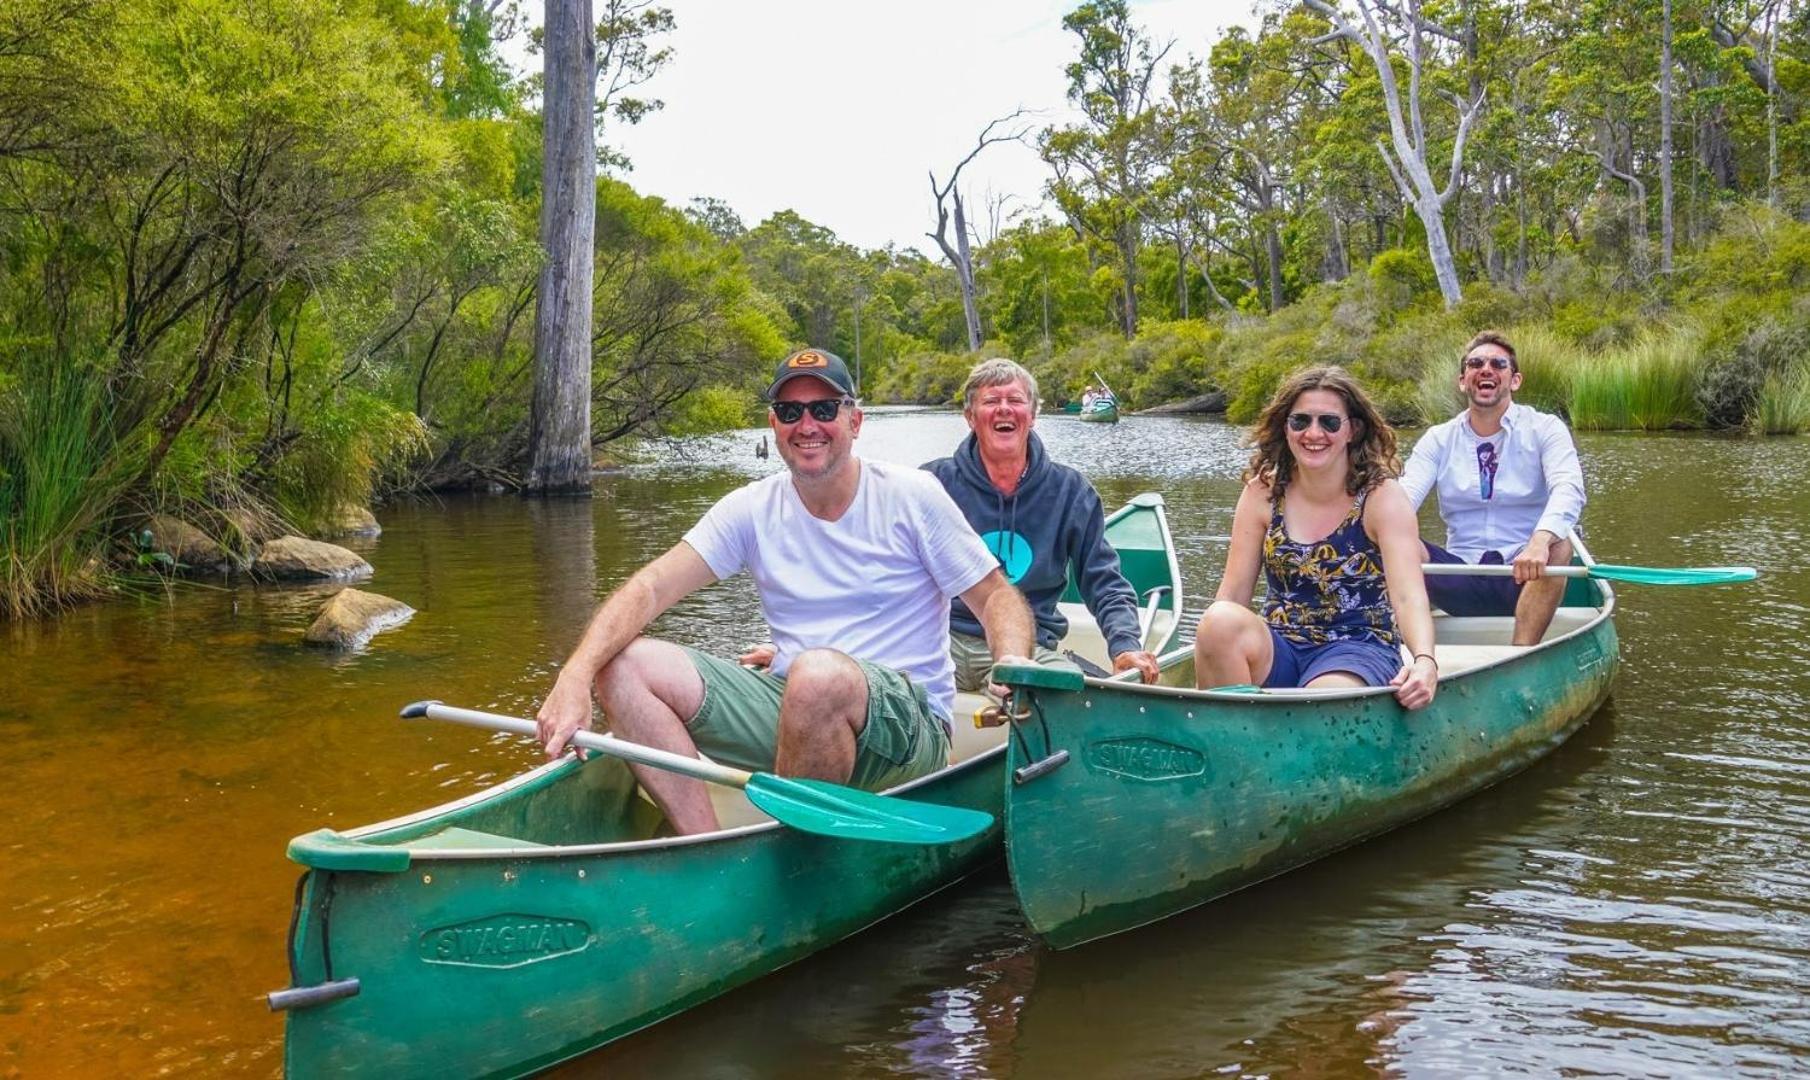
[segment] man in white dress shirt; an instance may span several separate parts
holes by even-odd
[[[1400,481],[1416,509],[1436,489],[1447,535],[1445,548],[1426,542],[1429,562],[1510,564],[1513,577],[1427,576],[1429,598],[1451,615],[1514,615],[1513,644],[1530,645],[1540,642],[1562,598],[1568,579],[1546,574],[1546,566],[1569,564],[1573,550],[1570,538],[1585,502],[1584,482],[1575,445],[1562,419],[1512,401],[1523,380],[1513,347],[1500,332],[1483,331],[1462,352],[1458,386],[1468,403],[1465,412],[1428,430],[1416,444]]]
[[[768,389],[769,422],[786,470],[728,493],[671,549],[637,572],[602,604],[538,713],[539,735],[550,758],[563,754],[576,730],[591,727],[593,696],[621,737],[687,756],[700,752],[736,767],[884,789],[947,765],[955,688],[949,638],[950,599],[958,595],[978,617],[995,659],[1020,663],[1032,651],[1034,626],[1029,608],[938,481],[922,470],[862,460],[852,452],[863,419],[844,361],[823,350],[805,348],[782,360]],[[648,625],[683,596],[744,569],[754,580],[777,650],[769,669],[760,671],[642,634]],[[636,764],[635,775],[682,835],[715,830],[718,820],[701,781]]]

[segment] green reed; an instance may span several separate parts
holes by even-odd
[[[110,575],[104,560],[106,527],[135,472],[110,438],[112,408],[104,374],[94,368],[33,357],[0,401],[0,614],[16,618],[47,613],[105,590]]]
[[[1762,386],[1751,420],[1752,429],[1763,434],[1800,434],[1810,430],[1810,365],[1801,365],[1791,371],[1769,375]]]
[[[1706,361],[1700,335],[1693,327],[1653,331],[1628,344],[1587,357],[1571,372],[1569,410],[1572,426],[1585,430],[1660,430],[1700,427],[1703,415],[1694,391]]]

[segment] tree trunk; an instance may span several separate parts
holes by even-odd
[[[1662,7],[1662,33],[1660,99],[1661,147],[1660,151],[1661,231],[1660,271],[1663,275],[1672,273],[1674,256],[1672,106],[1672,0],[1664,0]]]
[[[966,225],[964,203],[958,190],[952,190],[954,215],[953,220],[956,236],[957,257],[953,259],[958,273],[970,352],[978,351],[982,343],[982,332],[976,297],[976,291],[968,230]]]
[[[591,480],[591,333],[596,184],[595,122],[596,58],[591,0],[547,0],[545,12],[545,64],[543,192],[540,232],[546,259],[540,275],[535,330],[536,368],[530,427],[530,464],[525,490],[535,493],[589,492]]]

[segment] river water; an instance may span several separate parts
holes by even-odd
[[[1651,565],[1750,563],[1764,572],[1755,585],[1707,589],[1621,587],[1622,670],[1610,703],[1566,746],[1519,776],[1425,821],[1179,918],[1067,953],[1043,948],[1020,923],[1004,873],[994,869],[824,954],[564,1067],[563,1075],[781,1076],[801,1073],[1068,1076],[1555,1074],[1772,1076],[1810,1065],[1810,622],[1810,497],[1802,441],[1590,434],[1579,439],[1591,491],[1586,537],[1602,561]],[[674,541],[718,495],[780,465],[754,457],[755,431],[685,444],[666,461],[600,479],[595,500],[538,502],[474,497],[388,508],[381,538],[352,542],[378,569],[369,587],[420,609],[414,621],[352,656],[310,651],[299,640],[327,589],[193,586],[78,610],[58,620],[0,627],[0,1075],[270,1074],[281,1068],[281,1019],[263,1010],[261,993],[287,983],[283,946],[296,870],[281,855],[287,838],[323,825],[347,828],[447,801],[534,764],[534,748],[507,738],[397,721],[398,706],[424,696],[528,715],[601,595]],[[1210,420],[1135,417],[1109,428],[1051,415],[1038,425],[1053,454],[1093,477],[1109,507],[1146,488],[1166,494],[1194,607],[1214,589],[1242,459],[1235,430]],[[695,595],[661,621],[662,635],[725,652],[762,635],[752,588],[737,581]],[[872,458],[912,463],[950,450],[964,429],[952,413],[872,412],[858,448]]]

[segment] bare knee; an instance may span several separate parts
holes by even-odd
[[[598,672],[594,686],[596,698],[613,720],[636,712],[633,704],[645,702],[650,696],[662,703],[682,719],[690,720],[702,705],[703,681],[687,652],[675,644],[650,637],[638,637],[627,645]]]
[[[1263,628],[1262,620],[1247,608],[1225,600],[1216,600],[1203,614],[1197,629],[1196,643],[1217,650],[1247,646],[1254,630]]]
[[[866,677],[859,665],[847,655],[832,649],[818,648],[804,651],[795,658],[787,672],[785,697],[788,703],[796,699],[799,704],[809,704],[815,713],[823,705],[833,705],[836,714],[845,718],[857,734],[865,725],[867,694]]]

